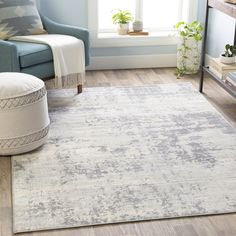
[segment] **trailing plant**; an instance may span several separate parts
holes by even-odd
[[[176,30],[178,35],[181,39],[181,44],[179,48],[178,49],[178,54],[180,62],[180,64],[176,70],[177,78],[179,78],[184,74],[189,73],[187,74],[196,73],[196,69],[198,66],[200,62],[200,54],[198,49],[198,45],[199,43],[202,39],[202,34],[203,28],[199,22],[195,21],[191,23],[187,23],[183,21],[177,23],[174,27]],[[186,62],[191,59],[189,57],[190,55],[193,60],[192,63],[194,65],[190,69]],[[190,46],[188,41],[192,41],[195,43]]]
[[[133,17],[130,11],[126,10],[122,10],[118,9],[115,11],[117,11],[116,13],[112,15],[112,18],[113,24],[126,24],[132,21],[133,19]]]
[[[222,56],[227,57],[232,57],[236,56],[236,46],[234,45],[227,44],[226,46],[225,44],[225,51],[223,55],[222,53]]]
[[[197,21],[195,21],[191,23],[187,23],[182,21],[183,22],[178,22],[174,27],[177,31],[180,37],[193,38],[194,38],[195,42],[196,40],[197,42],[202,40],[202,34],[203,28],[199,22]]]

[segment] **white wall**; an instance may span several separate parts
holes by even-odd
[[[211,56],[218,57],[224,50],[224,46],[229,43],[233,44],[234,39],[235,23],[235,19],[231,18],[231,17],[224,14],[214,9],[210,9],[209,20],[208,36],[207,47],[207,53],[211,55]],[[200,0],[199,3],[199,19],[202,23],[203,24],[204,23],[206,0]]]
[[[207,52],[211,55],[217,57],[224,51],[224,48],[226,44],[233,44],[234,42],[235,21],[235,20],[228,16],[222,13],[215,10],[211,10],[210,17],[210,21],[208,35],[209,35],[208,40],[208,48]]]
[[[87,0],[38,0],[41,13],[58,22],[77,26],[86,27],[87,27],[88,23],[87,16],[87,10],[88,6],[87,4]]]

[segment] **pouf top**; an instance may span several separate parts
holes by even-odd
[[[17,97],[26,95],[36,91],[44,87],[44,82],[36,77],[28,74],[20,73],[6,72],[8,73],[0,73],[0,100],[5,99]]]

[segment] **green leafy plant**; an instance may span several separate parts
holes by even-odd
[[[117,11],[116,13],[112,15],[112,18],[113,24],[126,24],[132,21],[133,19],[133,17],[130,11],[126,10],[122,10],[118,9],[115,11]]]
[[[195,21],[191,23],[187,23],[182,21],[183,22],[178,22],[174,27],[177,31],[180,37],[183,37],[194,38],[195,41],[201,41],[202,39],[202,34],[203,28],[199,22],[197,21]]]
[[[176,72],[177,78],[179,78],[184,74],[189,73],[187,74],[196,73],[195,67],[199,66],[200,60],[200,53],[198,53],[198,43],[202,40],[202,34],[203,28],[199,22],[195,21],[191,23],[187,23],[183,21],[177,23],[174,27],[176,30],[178,35],[181,39],[182,43],[178,49],[178,54],[180,58],[181,62],[179,67],[177,68]],[[186,63],[190,56],[188,55],[191,55],[193,59],[193,67],[189,69],[189,65]],[[188,41],[191,40],[195,43],[193,44],[195,45],[189,46]]]
[[[225,46],[225,51],[223,55],[222,53],[222,56],[227,57],[232,57],[236,56],[236,46],[228,44],[226,45]]]

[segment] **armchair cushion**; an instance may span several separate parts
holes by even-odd
[[[36,65],[20,69],[22,73],[30,74],[42,79],[53,78],[55,74],[54,70],[53,61],[51,62],[49,62]]]
[[[19,57],[20,67],[23,68],[29,67],[35,65],[53,61],[53,57],[51,49],[48,45],[35,43],[12,41],[9,40],[8,42],[10,42],[16,46]]]
[[[14,36],[29,35],[47,33],[43,28],[42,22],[40,17],[34,0],[1,0],[0,3],[0,39],[4,40]]]

